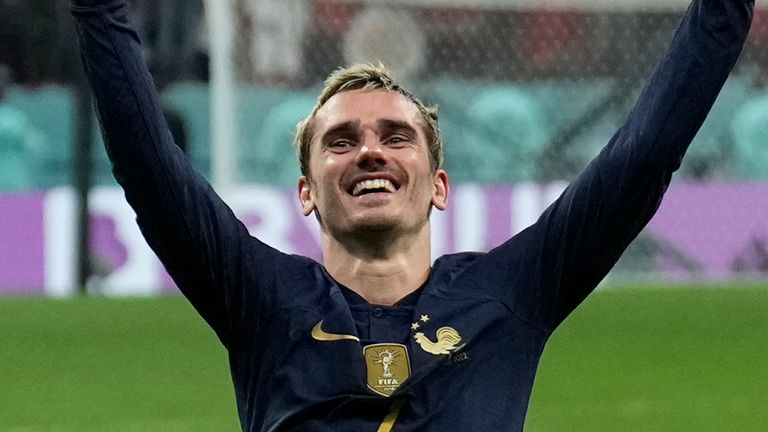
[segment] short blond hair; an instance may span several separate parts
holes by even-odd
[[[428,143],[431,170],[435,171],[441,167],[443,162],[443,145],[438,123],[438,112],[436,107],[426,106],[392,77],[391,73],[381,64],[377,65],[367,64],[356,64],[351,66],[337,69],[326,80],[323,88],[311,113],[297,124],[294,142],[298,155],[302,174],[309,177],[310,143],[314,135],[313,120],[318,110],[333,96],[342,92],[361,89],[368,89],[390,91],[394,91],[406,97],[415,104],[422,116],[424,132]]]

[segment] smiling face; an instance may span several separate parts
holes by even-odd
[[[299,194],[305,216],[316,211],[324,231],[335,237],[369,231],[397,231],[406,232],[422,228],[427,224],[430,206],[445,209],[448,191],[447,176],[442,169],[432,170],[428,146],[421,121],[421,113],[413,102],[398,92],[381,90],[359,89],[339,93],[330,98],[316,113],[312,120],[314,133],[309,148],[309,174],[299,179]]]

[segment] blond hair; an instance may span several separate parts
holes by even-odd
[[[311,113],[297,124],[294,142],[298,153],[301,171],[304,176],[309,176],[310,143],[314,135],[313,120],[318,110],[333,96],[342,92],[360,89],[368,89],[390,91],[394,91],[406,97],[415,104],[422,116],[424,133],[427,139],[431,169],[435,171],[442,166],[443,158],[443,146],[438,124],[438,115],[436,107],[428,107],[391,77],[391,73],[381,64],[377,65],[367,64],[356,64],[335,70],[326,80],[324,86]]]

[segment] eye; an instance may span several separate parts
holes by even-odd
[[[390,137],[386,141],[390,146],[395,147],[401,147],[408,143],[409,141],[408,137],[407,137],[403,135],[394,135]]]
[[[341,151],[345,150],[353,146],[352,142],[347,139],[338,139],[331,141],[328,145],[328,147],[332,149],[332,150]]]

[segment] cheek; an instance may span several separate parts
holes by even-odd
[[[326,207],[333,206],[341,200],[339,185],[339,177],[335,173],[326,170],[321,173],[316,173],[313,177],[314,185],[314,197],[320,208],[321,207]]]
[[[313,167],[319,175],[329,181],[338,177],[342,171],[344,166],[344,155],[338,155],[330,153],[322,156],[316,157],[316,162]]]
[[[315,186],[316,190],[321,190],[330,180],[330,176],[332,176],[334,171],[334,162],[326,158],[322,158],[317,156],[313,156],[312,162],[310,165],[310,173],[309,177]]]

